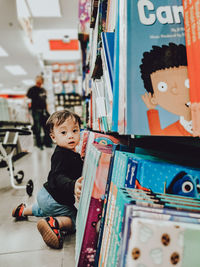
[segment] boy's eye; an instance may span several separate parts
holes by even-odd
[[[185,82],[185,87],[189,89],[190,85],[189,87],[189,79],[186,79]]]
[[[158,89],[160,92],[164,92],[167,91],[167,84],[164,82],[159,82],[158,85]]]
[[[74,129],[73,132],[75,133],[79,130],[76,129]]]
[[[66,133],[66,131],[62,131],[61,134],[65,135]]]

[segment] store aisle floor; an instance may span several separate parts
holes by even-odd
[[[15,167],[16,171],[21,169],[26,173],[22,184],[25,184],[31,178],[34,182],[34,190],[33,195],[29,198],[25,191],[21,189],[20,190],[12,189],[9,182],[9,173],[6,168],[0,168],[0,267],[12,267],[16,266],[25,267],[62,267],[66,266],[70,267],[74,267],[75,265],[74,261],[75,235],[69,235],[65,237],[64,246],[62,250],[57,250],[47,247],[37,229],[36,225],[39,218],[33,217],[29,217],[28,221],[22,221],[16,222],[11,214],[14,207],[22,202],[29,204],[34,202],[38,188],[40,188],[47,177],[50,166],[50,159],[53,149],[51,148],[46,148],[42,151],[35,147],[32,154],[31,152],[15,162]]]

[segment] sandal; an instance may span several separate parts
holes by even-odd
[[[62,238],[57,219],[53,217],[48,217],[44,219],[40,219],[37,224],[37,227],[44,241],[48,246],[52,248],[61,249],[63,246],[63,238]]]
[[[12,216],[16,218],[16,220],[23,220],[27,219],[27,216],[24,216],[23,213],[24,209],[26,206],[26,204],[22,203],[19,205],[14,209],[13,208],[12,215]]]

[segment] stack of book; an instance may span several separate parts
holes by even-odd
[[[107,181],[112,151],[112,146],[118,144],[119,141],[114,137],[97,133],[90,132],[89,136],[87,140],[86,152],[82,176],[84,177],[83,187],[81,196],[80,201],[78,207],[77,222],[76,243],[76,266],[93,266],[95,258],[97,246],[98,236],[99,231],[98,230],[101,218],[105,192]]]
[[[94,95],[93,100],[93,112],[98,109],[99,103],[94,102],[96,98],[95,79],[101,80],[104,93],[102,100],[106,109],[104,116],[104,122],[107,117],[107,127],[101,127],[103,122],[94,124],[94,130],[118,132],[121,134],[140,135],[173,136],[199,136],[199,100],[198,66],[199,45],[198,30],[198,15],[199,1],[184,1],[184,7],[181,0],[165,0],[161,3],[154,0],[145,1],[141,0],[136,1],[128,0],[107,1],[102,0],[95,3],[98,8],[96,13],[94,26],[91,30],[89,55],[90,75],[92,82],[91,91]],[[93,123],[103,116],[97,112],[93,115]],[[113,17],[110,13],[113,9]],[[186,30],[186,42],[185,39],[185,28]]]

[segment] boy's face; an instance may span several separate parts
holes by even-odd
[[[80,128],[78,122],[75,122],[75,119],[72,117],[70,117],[66,119],[64,123],[58,126],[56,125],[54,125],[53,131],[50,135],[53,141],[54,142],[59,146],[65,148],[75,151],[75,148],[78,144],[80,140]]]
[[[159,104],[163,108],[168,111],[177,115],[182,116],[187,120],[191,119],[190,116],[190,106],[189,87],[189,83],[187,70],[187,66],[178,66],[180,67],[175,67],[167,69],[157,71],[151,74],[151,79],[154,92],[152,99],[153,99],[154,104]]]

